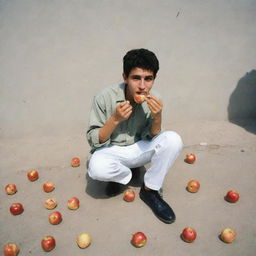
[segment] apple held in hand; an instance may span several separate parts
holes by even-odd
[[[134,201],[135,197],[135,193],[132,189],[128,189],[124,191],[123,198],[125,201],[130,202]]]
[[[137,104],[141,104],[145,101],[146,97],[144,94],[137,94],[137,92],[134,96],[134,100]]]
[[[67,209],[74,210],[78,209],[80,204],[79,199],[75,197],[71,197],[72,198],[68,199],[67,205],[68,207],[69,208]]]
[[[48,193],[54,190],[55,188],[55,186],[53,182],[49,181],[48,181],[44,183],[43,186],[44,191]]]
[[[78,246],[83,249],[88,247],[91,244],[92,240],[91,236],[87,233],[83,233],[79,235],[78,234],[76,241]]]
[[[220,236],[221,240],[226,243],[232,243],[235,239],[237,235],[236,231],[230,228],[226,228],[221,232]]]
[[[136,233],[132,236],[132,240],[131,241],[132,245],[133,245],[138,248],[142,247],[146,244],[147,240],[147,239],[146,235],[142,232],[138,232]]]
[[[6,194],[11,195],[15,194],[17,191],[16,185],[14,184],[7,184],[5,187]]]
[[[184,241],[189,243],[193,242],[196,238],[197,237],[197,233],[196,233],[195,229],[194,229],[190,227],[186,227],[182,232],[181,236]]]
[[[59,211],[55,211],[51,213],[50,212],[48,219],[51,224],[55,225],[59,224],[62,220],[62,216],[60,212]]]
[[[57,206],[57,202],[54,198],[50,198],[46,200],[44,204],[45,208],[50,209],[50,210],[55,208]]]
[[[19,251],[19,247],[14,243],[7,243],[9,244],[5,244],[3,248],[3,250],[4,256],[14,256],[18,255]]]
[[[39,176],[38,171],[34,170],[31,170],[27,172],[27,176],[30,181],[34,181],[38,179]]]
[[[200,185],[199,181],[195,180],[190,180],[192,181],[189,181],[186,188],[188,189],[186,190],[192,193],[194,193],[198,192],[199,188],[200,190]]]
[[[229,190],[231,191],[228,191],[225,197],[225,199],[229,202],[234,203],[238,201],[240,197],[238,192],[234,190]]]
[[[78,157],[74,157],[73,159],[72,157],[71,164],[72,167],[76,167],[80,166],[80,159]]]
[[[196,161],[196,156],[194,154],[190,153],[191,154],[187,154],[185,160],[187,163],[192,164]]]
[[[10,211],[13,215],[17,215],[21,214],[24,210],[23,205],[20,203],[13,203],[10,207]]]
[[[41,241],[41,246],[44,251],[48,252],[54,249],[56,244],[55,240],[53,236],[48,236],[44,237]]]

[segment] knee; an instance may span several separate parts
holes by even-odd
[[[165,131],[164,133],[163,131],[163,136],[166,143],[167,147],[169,147],[173,149],[176,149],[177,151],[181,151],[183,147],[183,142],[180,135],[177,133],[173,131]]]

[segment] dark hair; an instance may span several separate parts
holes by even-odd
[[[152,52],[146,49],[140,48],[142,49],[135,49],[128,51],[124,57],[123,58],[123,71],[127,78],[128,77],[132,69],[138,67],[136,68],[141,68],[143,69],[152,71],[155,78],[159,68],[159,62],[155,54]]]

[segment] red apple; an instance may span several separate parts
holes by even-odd
[[[196,160],[196,156],[194,154],[190,153],[191,154],[187,154],[186,157],[185,161],[190,164],[193,164]]]
[[[44,204],[45,208],[49,209],[53,209],[57,206],[57,202],[54,198],[50,198],[46,200]]]
[[[91,244],[92,240],[91,236],[87,233],[83,233],[79,235],[78,235],[76,240],[77,244],[80,248],[86,248]]]
[[[80,159],[78,157],[74,157],[73,159],[72,157],[71,164],[72,167],[76,167],[80,166]]]
[[[231,190],[227,192],[225,199],[229,202],[234,203],[238,201],[240,196],[239,197],[239,193],[238,192],[234,190]]]
[[[48,252],[54,249],[56,244],[55,240],[53,236],[48,236],[44,237],[41,241],[41,246],[44,251]]]
[[[147,239],[146,235],[142,232],[138,232],[136,233],[132,236],[132,240],[131,241],[132,245],[133,245],[138,248],[142,247],[146,244],[147,240]]]
[[[230,228],[225,228],[221,233],[220,237],[222,241],[228,243],[232,243],[235,239],[237,234],[236,231]]]
[[[128,189],[124,191],[123,198],[125,201],[130,202],[134,201],[135,197],[135,193],[132,189]]]
[[[194,241],[196,239],[197,235],[196,231],[192,228],[190,227],[186,227],[182,232],[181,236],[184,241],[190,243]]]
[[[9,244],[5,244],[3,248],[3,250],[4,256],[14,256],[18,255],[19,252],[19,248],[16,244],[12,243],[7,243]]]
[[[23,205],[20,203],[13,203],[10,207],[10,211],[13,215],[17,215],[21,214],[24,210]]]
[[[44,191],[48,193],[54,190],[55,188],[55,186],[53,182],[49,181],[48,181],[44,183],[43,186]]]
[[[79,203],[80,203],[78,198],[75,197],[71,197],[73,198],[68,199],[67,205],[69,209],[74,210],[78,209],[79,207]]]
[[[141,104],[145,101],[146,97],[146,96],[142,94],[137,94],[137,92],[134,96],[134,100],[137,104]]]
[[[34,181],[38,179],[39,176],[38,171],[34,170],[31,170],[27,172],[27,176],[30,181]]]
[[[62,220],[62,216],[60,212],[59,211],[55,211],[51,213],[50,213],[48,217],[49,222],[54,225],[55,225],[59,224]]]
[[[17,192],[16,185],[14,184],[8,184],[5,186],[5,190],[8,195],[11,195],[16,193]]]
[[[196,193],[200,188],[200,184],[199,181],[196,180],[192,180],[188,182],[187,186],[187,190],[192,193]]]

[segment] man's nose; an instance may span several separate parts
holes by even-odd
[[[140,79],[139,87],[140,89],[144,89],[145,87],[145,80],[144,79]]]

